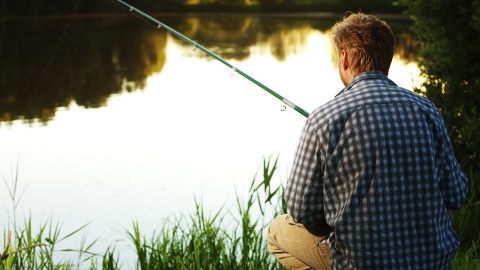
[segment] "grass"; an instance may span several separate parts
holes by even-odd
[[[183,215],[165,220],[160,229],[148,236],[143,234],[138,222],[133,222],[132,229],[126,232],[136,253],[137,258],[132,267],[136,269],[247,269],[284,269],[267,251],[265,228],[268,221],[276,214],[286,212],[286,205],[283,199],[283,186],[272,186],[272,180],[277,167],[277,159],[264,159],[261,181],[257,183],[257,174],[253,179],[246,200],[242,200],[237,193],[236,208],[233,213],[223,208],[207,214],[201,203],[195,200],[195,210],[193,214]],[[25,219],[22,225],[17,224],[15,210],[21,195],[18,191],[18,167],[17,172],[9,184],[4,177],[12,202],[12,216],[9,220],[12,225],[8,232],[4,232],[4,248],[0,258],[0,270],[20,269],[104,269],[129,269],[121,264],[121,255],[112,247],[108,247],[102,255],[90,252],[96,241],[87,243],[84,236],[79,247],[75,249],[60,249],[58,244],[80,234],[89,224],[82,225],[77,229],[65,234],[61,233],[61,224],[50,220],[35,228],[30,217]],[[480,258],[478,242],[472,241],[470,245],[463,245],[455,257],[453,269],[480,269]],[[457,231],[465,233],[467,227],[476,228],[479,203],[474,200],[469,200],[456,217]],[[73,256],[67,258],[61,257],[65,252]],[[478,237],[478,229],[470,235]]]
[[[472,169],[468,172],[469,186],[469,192],[467,200],[462,208],[455,215],[454,224],[456,232],[459,234],[462,240],[462,244],[457,252],[453,265],[453,269],[465,270],[474,269],[480,269],[480,230],[478,226],[478,221],[480,218],[480,173]]]
[[[245,203],[237,195],[237,211],[234,215],[226,213],[222,209],[212,214],[206,214],[201,204],[195,201],[196,210],[194,214],[177,218],[172,221],[167,221],[160,232],[150,238],[141,235],[139,225],[134,222],[133,231],[129,233],[138,255],[136,269],[281,269],[281,267],[266,249],[265,223],[263,218],[254,218],[252,214],[255,210],[260,210],[260,215],[254,215],[263,217],[266,212],[265,200],[271,206],[269,215],[273,215],[276,205],[282,205],[272,201],[273,197],[281,188],[275,189],[273,193],[270,185],[276,166],[276,161],[272,166],[268,160],[264,162],[264,181],[257,185],[254,180],[249,189],[250,195]],[[259,209],[253,208],[259,205]]]
[[[453,269],[458,270],[469,270],[480,269],[480,256],[478,248],[478,244],[472,243],[473,244],[469,247],[460,249],[457,253],[454,260],[453,265]]]
[[[4,232],[4,249],[0,256],[0,269],[10,270],[13,269],[78,269],[80,266],[80,262],[91,260],[98,256],[90,251],[97,240],[87,244],[83,237],[79,249],[58,249],[57,245],[76,235],[82,231],[88,224],[83,225],[71,232],[64,235],[61,232],[61,224],[50,220],[41,224],[38,228],[34,228],[31,217],[25,218],[21,227],[18,223],[16,214],[16,210],[23,193],[19,192],[18,165],[17,165],[15,174],[9,183],[4,176],[3,179],[12,203],[11,216],[9,215],[8,232]],[[77,258],[77,260],[68,259],[57,261],[55,256],[62,253],[67,253],[74,254]]]

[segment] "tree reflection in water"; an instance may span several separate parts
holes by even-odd
[[[166,58],[167,33],[147,26],[137,18],[128,14],[124,16],[75,18],[70,24],[66,19],[53,18],[19,19],[1,20],[0,35],[2,39],[0,46],[0,122],[9,122],[21,119],[27,123],[40,122],[46,125],[54,116],[58,107],[67,107],[73,102],[86,108],[97,108],[106,105],[108,97],[113,94],[144,88],[148,76],[162,71]],[[160,20],[226,60],[244,60],[250,56],[250,47],[257,45],[266,48],[277,60],[282,61],[289,55],[302,52],[305,43],[312,31],[327,31],[337,18],[332,16],[301,18],[296,17],[254,16],[227,14],[195,16],[165,16]],[[415,53],[415,42],[408,33],[409,20],[401,20],[396,23],[391,23],[397,36],[397,55],[406,60],[410,60]],[[191,54],[196,57],[209,57],[205,54]]]

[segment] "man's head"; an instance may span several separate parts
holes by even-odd
[[[340,74],[344,83],[347,84],[354,77],[363,72],[370,71],[380,71],[387,75],[392,61],[395,42],[395,38],[388,24],[374,16],[361,13],[357,13],[346,17],[332,27],[332,32],[333,40],[340,58],[339,63]]]

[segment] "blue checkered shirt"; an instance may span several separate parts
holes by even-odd
[[[359,75],[332,100],[310,114],[303,129],[286,189],[285,196],[291,216],[297,222],[313,226],[324,219],[333,229],[330,239],[332,255],[332,269],[449,269],[459,243],[459,238],[453,229],[447,210],[460,209],[466,198],[468,181],[454,156],[443,119],[434,105],[423,97],[399,87],[380,72],[366,72]]]

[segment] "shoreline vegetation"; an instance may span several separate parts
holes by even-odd
[[[272,185],[277,167],[278,158],[269,157],[264,160],[260,177],[255,176],[251,183],[248,197],[242,198],[237,193],[236,204],[236,212],[225,209],[214,210],[207,215],[201,203],[195,199],[195,212],[166,219],[159,231],[155,231],[150,235],[143,235],[139,223],[134,221],[131,229],[126,232],[130,241],[130,247],[136,251],[136,260],[127,264],[122,260],[122,256],[113,245],[106,248],[102,254],[91,251],[98,239],[88,243],[83,235],[79,248],[71,247],[64,249],[57,248],[59,243],[83,232],[89,224],[82,225],[72,232],[65,234],[61,231],[61,225],[49,219],[38,228],[33,227],[31,217],[26,218],[23,225],[18,225],[15,208],[21,198],[18,192],[18,176],[9,182],[4,178],[12,203],[12,209],[9,217],[8,232],[4,229],[3,250],[0,259],[0,270],[23,269],[101,269],[105,270],[114,269],[266,269],[284,269],[268,251],[265,231],[269,222],[274,216],[286,212],[286,206],[283,196],[283,185]],[[457,253],[454,262],[453,269],[480,269],[480,261],[477,249],[478,243],[464,243]],[[466,212],[477,203],[469,201],[462,209]],[[73,256],[69,259],[59,259],[66,252]],[[461,224],[456,223],[457,231],[462,231]],[[458,213],[455,221],[464,219],[458,219]],[[13,238],[9,235],[13,231]]]
[[[248,12],[225,12],[206,11],[202,12],[156,12],[148,13],[150,16],[163,18],[191,16],[202,17],[218,16],[223,15],[236,16],[234,15],[243,16],[259,17],[288,18],[304,18],[308,19],[313,18],[340,18],[344,14],[339,12],[317,11],[280,12],[258,12],[254,13]],[[10,16],[2,16],[2,20],[25,20],[40,19],[44,20],[53,19],[76,19],[99,18],[121,18],[134,16],[127,11],[114,12],[75,14],[56,14],[34,15],[24,15],[20,16],[16,15]],[[402,20],[411,21],[411,19],[408,15],[401,13],[375,13],[375,15],[385,20]]]
[[[176,0],[125,0],[126,3],[135,7],[147,13],[220,13],[277,14],[308,13],[325,13],[342,14],[346,12],[356,12],[360,11],[368,13],[383,14],[404,14],[405,8],[396,4],[396,1],[372,0],[355,1],[343,0],[261,0],[257,1],[237,0],[209,0],[198,1]],[[0,16],[5,17],[52,16],[88,15],[89,14],[111,14],[120,13],[126,10],[113,0],[106,1],[88,0],[68,0],[59,2],[39,3],[35,0],[17,1],[10,1],[0,0]]]

